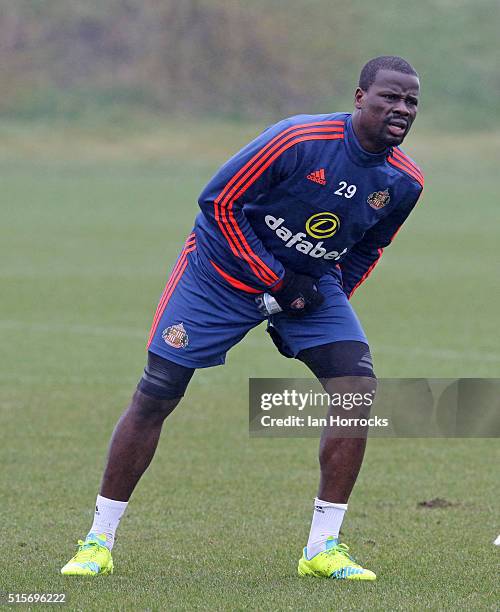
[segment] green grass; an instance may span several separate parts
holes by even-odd
[[[275,610],[342,609],[493,609],[498,603],[497,581],[498,551],[491,543],[500,530],[496,521],[498,445],[494,440],[371,440],[343,529],[345,538],[361,561],[380,575],[376,585],[298,580],[295,565],[307,536],[317,476],[315,439],[248,439],[247,384],[248,376],[305,376],[302,365],[279,357],[260,327],[229,353],[227,366],[197,372],[183,403],[168,420],[155,461],[140,485],[121,526],[115,551],[116,575],[93,581],[64,579],[57,573],[89,526],[109,434],[141,374],[145,339],[161,287],[196,213],[196,195],[219,162],[249,137],[254,127],[227,126],[212,154],[209,147],[215,128],[201,124],[187,134],[172,126],[130,135],[38,128],[31,139],[24,128],[0,126],[0,135],[10,137],[8,151],[1,159],[2,221],[0,229],[1,353],[0,463],[2,467],[0,518],[4,542],[0,573],[0,591],[67,592],[70,609],[229,609]],[[498,220],[496,168],[500,137],[494,134],[465,137],[422,134],[407,148],[427,172],[425,198],[369,280],[353,300],[370,339],[379,376],[496,377],[499,369],[496,323],[500,299],[494,283]],[[454,505],[441,509],[422,509],[417,502],[443,496]]]

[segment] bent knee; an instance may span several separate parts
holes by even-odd
[[[194,372],[194,369],[183,366],[161,357],[152,352],[148,352],[148,361],[142,377],[137,386],[137,390],[134,396],[133,403],[139,415],[145,417],[159,415],[168,416],[180,401],[184,394]]]
[[[298,353],[297,358],[307,365],[316,377],[322,381],[327,379],[334,378],[352,377],[367,378],[371,379],[376,378],[373,369],[373,363],[369,347],[366,343],[358,341],[352,341],[337,341],[313,347],[303,350]]]
[[[194,368],[189,368],[173,362],[148,351],[148,362],[137,388],[143,394],[156,399],[163,400],[172,400],[182,398],[194,372]]]

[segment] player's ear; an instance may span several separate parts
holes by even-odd
[[[358,86],[355,91],[354,98],[354,104],[356,109],[360,109],[363,107],[364,97],[366,92]]]

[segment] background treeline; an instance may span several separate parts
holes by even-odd
[[[98,112],[195,113],[240,118],[349,108],[356,77],[365,60],[378,54],[401,54],[415,64],[423,79],[423,101],[434,121],[442,127],[460,125],[486,127],[500,117],[500,73],[497,66],[500,7],[498,0],[421,0],[417,2],[342,0],[63,0],[0,0],[0,114],[7,117],[31,118],[56,117],[74,118]]]

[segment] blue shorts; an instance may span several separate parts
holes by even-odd
[[[255,302],[256,295],[234,288],[213,269],[209,270],[200,260],[196,248],[195,234],[190,234],[168,280],[155,314],[148,342],[148,350],[175,363],[192,368],[201,368],[224,364],[227,351],[235,345],[253,328],[265,321],[279,334],[282,346],[279,350],[294,358],[301,350],[333,342],[350,340],[368,343],[360,323],[336,277],[327,274],[319,279],[319,288],[326,298],[323,305],[317,310],[301,318],[291,317],[283,313],[267,318],[260,313]]]

